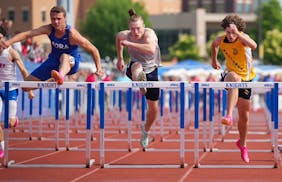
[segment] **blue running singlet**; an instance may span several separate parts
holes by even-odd
[[[75,63],[75,64],[71,69],[67,75],[70,75],[76,73],[79,67],[79,62],[81,61],[81,57],[78,51],[78,45],[70,45],[69,38],[70,29],[70,25],[67,25],[66,28],[65,34],[60,38],[55,37],[55,30],[52,26],[52,30],[49,36],[50,42],[51,40],[51,51],[46,61],[42,63],[39,67],[34,70],[31,74],[32,75],[36,77],[42,81],[45,81],[51,78],[51,70],[55,70],[59,71],[60,59],[60,57],[63,53],[68,54],[74,57]]]

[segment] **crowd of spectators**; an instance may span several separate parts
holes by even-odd
[[[21,56],[23,60],[27,61],[31,61],[36,63],[40,63],[44,61],[46,57],[46,54],[42,47],[38,42],[34,41],[30,38],[29,38],[24,41],[20,42],[18,42],[12,45],[14,49],[18,51]],[[8,38],[9,38],[14,34],[20,33],[17,31],[13,33],[12,34],[11,29],[13,25],[13,21],[6,18],[1,18],[0,22],[0,26],[4,28],[8,33]]]

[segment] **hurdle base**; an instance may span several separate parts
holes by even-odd
[[[239,152],[239,149],[226,149],[214,148],[210,148],[210,152]],[[249,149],[248,152],[257,152],[266,153],[273,152],[273,150],[271,149]]]
[[[188,166],[189,165],[185,163],[183,164],[105,164],[101,167],[104,168],[148,168],[146,169],[151,168],[184,168]]]
[[[268,169],[277,168],[277,165],[273,164],[274,165],[213,165],[205,164],[201,165],[203,164],[197,164],[199,165],[195,165],[194,168],[208,168],[206,169],[211,168],[222,169],[226,168],[224,169],[230,169],[234,168],[241,169]]]
[[[95,162],[95,159],[90,159],[87,164],[16,164],[14,160],[9,161],[6,167],[9,168],[89,168],[93,166]]]
[[[103,149],[103,151],[108,152],[136,152],[140,150],[139,148],[123,149],[112,148],[110,149]],[[93,148],[89,150],[92,152],[95,151],[93,152],[101,151],[101,149],[99,148],[94,148],[96,149]],[[81,149],[78,149],[78,150],[82,150]],[[84,150],[86,149],[82,149],[83,150]]]

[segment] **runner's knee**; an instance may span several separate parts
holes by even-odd
[[[225,81],[238,82],[242,81],[241,80],[240,76],[238,75],[234,72],[229,72],[226,76]]]
[[[68,61],[70,65],[70,67],[73,67],[75,64],[75,60],[73,56],[66,54],[62,54],[60,58],[60,61],[61,63],[65,61]]]
[[[138,62],[136,62],[132,64],[131,68],[132,72],[134,71],[138,71],[138,72],[143,70],[142,64]]]

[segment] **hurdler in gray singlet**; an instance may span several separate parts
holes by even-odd
[[[146,74],[147,74],[153,71],[158,67],[161,66],[161,58],[160,49],[158,45],[158,43],[154,54],[150,54],[142,53],[134,48],[128,47],[128,52],[130,56],[131,60],[131,62],[138,62],[142,64],[143,70]],[[144,43],[144,35],[141,39],[137,40],[131,40],[129,36],[128,35],[128,40],[129,40],[136,43]],[[144,32],[149,31],[149,28],[146,28]],[[156,34],[155,36],[155,40],[158,41]]]

